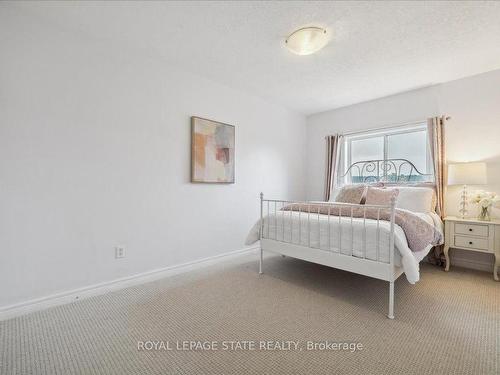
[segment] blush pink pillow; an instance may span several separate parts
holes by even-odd
[[[364,184],[359,184],[357,185],[347,185],[342,187],[339,192],[335,199],[335,202],[354,204],[360,204],[364,195],[366,187]]]
[[[370,205],[380,205],[387,206],[391,204],[391,197],[397,198],[399,191],[398,189],[390,189],[371,187],[367,187],[366,198],[365,204]]]

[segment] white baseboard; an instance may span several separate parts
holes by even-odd
[[[0,308],[0,321],[9,319],[37,311],[91,297],[104,294],[109,292],[179,274],[191,271],[221,262],[229,259],[247,254],[255,251],[259,247],[250,247],[205,258],[181,264],[153,270],[130,276],[92,285],[55,294]]]

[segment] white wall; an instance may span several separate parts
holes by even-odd
[[[193,75],[173,70],[163,61],[146,57],[142,53],[52,26],[5,6],[0,16],[0,308],[60,292],[244,248],[245,235],[258,216],[258,195],[261,190],[271,197],[304,199],[305,118],[279,106]],[[190,115],[196,115],[236,125],[236,181],[234,185],[190,184]],[[126,250],[126,259],[115,260],[113,247],[122,244]]]
[[[439,86],[439,102],[440,112],[452,115],[452,119],[447,130],[447,153],[449,162],[485,161],[487,165],[488,186],[469,187],[471,191],[481,189],[500,193],[500,69],[491,72],[464,79],[453,81]],[[458,205],[461,190],[461,186],[449,186],[447,193],[447,212],[452,215],[458,215]],[[493,208],[493,216],[500,217],[500,208]],[[468,210],[476,214],[476,206],[470,205]]]
[[[308,117],[307,172],[307,197],[313,200],[322,199],[323,193],[325,145],[324,136],[332,133],[373,128],[388,125],[415,121],[441,114],[446,114],[452,117],[446,129],[446,139],[447,157],[449,162],[486,161],[488,168],[488,186],[470,187],[471,190],[483,189],[500,192],[500,69],[491,72],[421,89],[313,115]],[[459,187],[452,186],[448,188],[446,199],[447,215],[458,215]],[[492,257],[486,254],[472,254],[473,259],[489,268],[492,264]],[[456,251],[456,257],[469,257],[464,252]],[[500,209],[493,209],[493,214],[500,218]],[[471,214],[475,214],[476,206],[469,206]]]

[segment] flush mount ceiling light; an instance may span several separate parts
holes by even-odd
[[[324,47],[328,42],[327,32],[325,29],[318,27],[307,27],[297,30],[289,35],[285,42],[288,49],[292,52],[299,55],[309,55],[314,53],[318,51]]]

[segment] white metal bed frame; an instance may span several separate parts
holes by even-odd
[[[259,274],[263,274],[263,252],[267,251],[343,270],[371,277],[389,282],[389,297],[388,318],[394,319],[394,283],[403,272],[402,268],[395,265],[394,256],[395,247],[394,242],[394,225],[396,198],[392,198],[390,206],[370,205],[361,205],[331,202],[320,202],[340,210],[338,216],[330,215],[330,208],[327,215],[310,211],[310,207],[319,205],[319,203],[282,200],[272,200],[264,199],[264,194],[260,193],[260,249]],[[330,221],[332,217],[340,222],[344,218],[350,218],[351,233],[353,233],[353,208],[362,209],[364,230],[363,243],[363,257],[354,256],[352,251],[348,254],[343,254],[340,248],[321,249],[321,242],[318,240],[319,247],[311,247],[310,240],[311,233],[310,220],[320,220],[320,215],[328,217],[328,244],[330,245],[335,235],[330,229]],[[272,239],[268,229],[267,237],[264,232],[264,209],[267,208],[267,217],[271,213],[270,209],[274,207],[274,213],[276,217],[277,208],[282,208],[286,205],[296,204],[309,205],[307,212],[302,211],[303,214],[307,214],[307,229],[309,246],[304,246],[300,244],[289,242],[283,236],[279,241],[276,233]],[[380,232],[380,210],[390,210],[389,262],[380,260],[379,249],[380,244],[377,240],[376,260],[366,259],[366,212],[368,208],[377,210],[378,214],[377,223],[377,237]],[[339,239],[341,244],[342,231],[339,231]],[[299,236],[302,229],[299,219]],[[342,215],[343,208],[348,215]],[[351,247],[355,242],[351,240]],[[269,228],[269,219],[267,224]],[[318,230],[318,238],[320,235]]]

